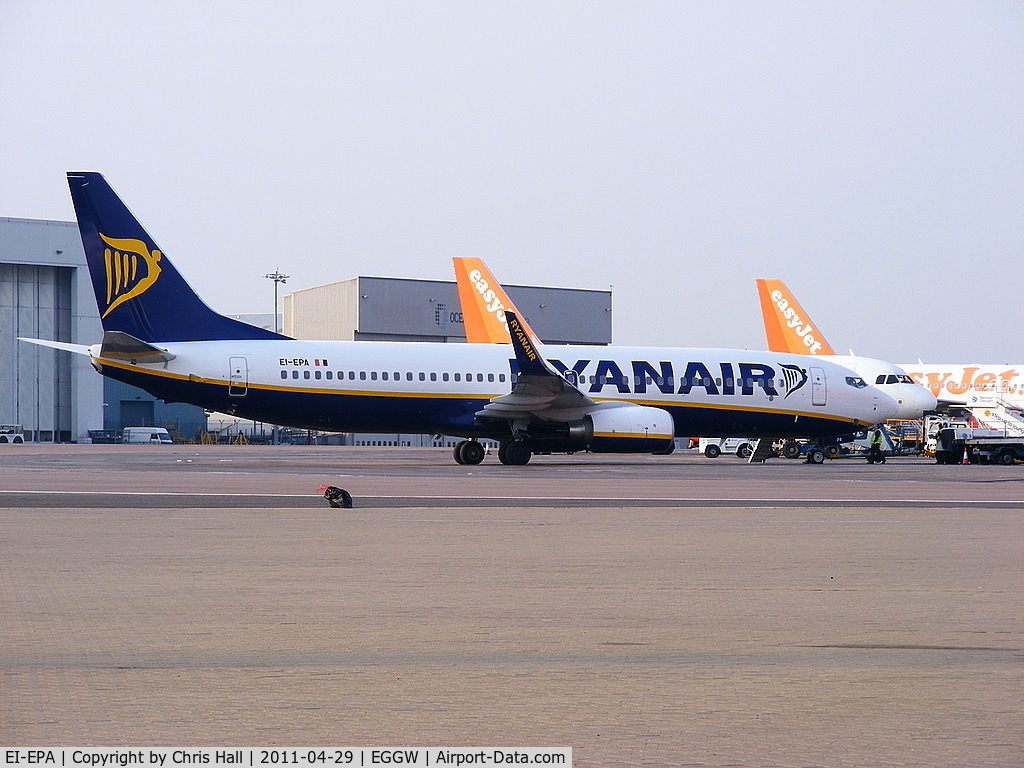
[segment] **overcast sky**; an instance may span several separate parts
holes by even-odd
[[[481,256],[504,283],[605,289],[614,284],[614,343],[757,348],[766,346],[753,280],[770,276],[785,280],[835,349],[904,362],[1022,362],[1024,346],[1024,2],[549,2],[180,2],[0,0],[0,216],[69,220],[74,216],[64,176],[67,169],[102,172],[208,304],[224,313],[271,312],[274,287],[262,275],[280,266],[291,290],[362,275],[452,279],[451,256]]]

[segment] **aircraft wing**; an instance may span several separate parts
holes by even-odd
[[[557,370],[539,354],[535,338],[524,327],[521,321],[514,312],[506,311],[505,315],[520,372],[515,385],[510,393],[494,398],[481,410],[476,413],[478,418],[524,421],[534,418],[546,421],[559,421],[578,418],[598,404],[559,374]]]

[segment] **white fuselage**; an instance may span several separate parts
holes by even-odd
[[[482,423],[475,416],[491,399],[511,391],[516,364],[509,345],[275,340],[219,341],[153,343],[175,356],[167,362],[145,363],[101,358],[99,345],[89,349],[95,363],[106,374],[145,388],[161,397],[275,423],[336,431],[419,431],[468,436],[499,433],[508,426]],[[621,401],[663,408],[672,415],[677,436],[742,434],[809,435],[834,434],[880,422],[898,410],[891,397],[862,383],[851,371],[827,361],[779,353],[708,349],[581,346],[557,346],[539,350],[579,389],[595,401]]]

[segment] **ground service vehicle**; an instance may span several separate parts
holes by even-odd
[[[24,443],[24,437],[21,425],[0,425],[0,444],[19,444]]]
[[[742,459],[748,459],[753,452],[753,447],[758,439],[738,438],[699,438],[699,451],[709,458],[716,458],[723,453],[731,453]]]
[[[122,437],[121,442],[131,444],[171,444],[172,440],[167,430],[163,428],[153,427],[125,427],[122,432]]]
[[[992,464],[1011,465],[1018,461],[1024,462],[1024,438],[1017,436],[1006,436],[996,430],[965,427],[948,427],[939,430],[936,438],[935,459],[938,464],[960,464],[966,459],[971,464]]]

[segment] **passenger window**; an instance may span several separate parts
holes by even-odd
[[[435,372],[431,372],[430,375],[430,381],[435,382],[437,381],[437,373]]]
[[[378,372],[374,371],[370,371],[370,379],[375,382],[378,378]]]
[[[387,381],[389,377],[388,371],[387,373],[386,371],[381,374],[382,378],[382,380]]]
[[[322,379],[322,373],[319,369],[314,372],[314,378],[318,380]]]
[[[303,378],[308,380],[309,378],[310,380],[310,372],[308,369],[303,371]]]
[[[326,371],[326,379],[328,380],[332,380],[333,376],[333,372],[331,371]]]
[[[359,374],[359,378],[362,382],[366,380],[366,372],[364,371],[360,371]]]
[[[489,373],[488,376],[488,382],[494,382],[494,375],[493,373]]]
[[[442,381],[446,382],[449,381],[449,375],[447,372],[443,372],[442,375]]]
[[[459,381],[461,381],[461,374],[457,372],[455,373],[454,374],[454,380],[458,382]]]
[[[281,374],[281,379],[287,379],[288,375],[287,371],[283,370],[279,373]]]
[[[424,372],[420,372],[418,375],[419,381],[424,381],[426,380],[426,376]]]
[[[293,370],[291,373],[293,379],[297,379],[299,378],[299,374],[298,370]]]

